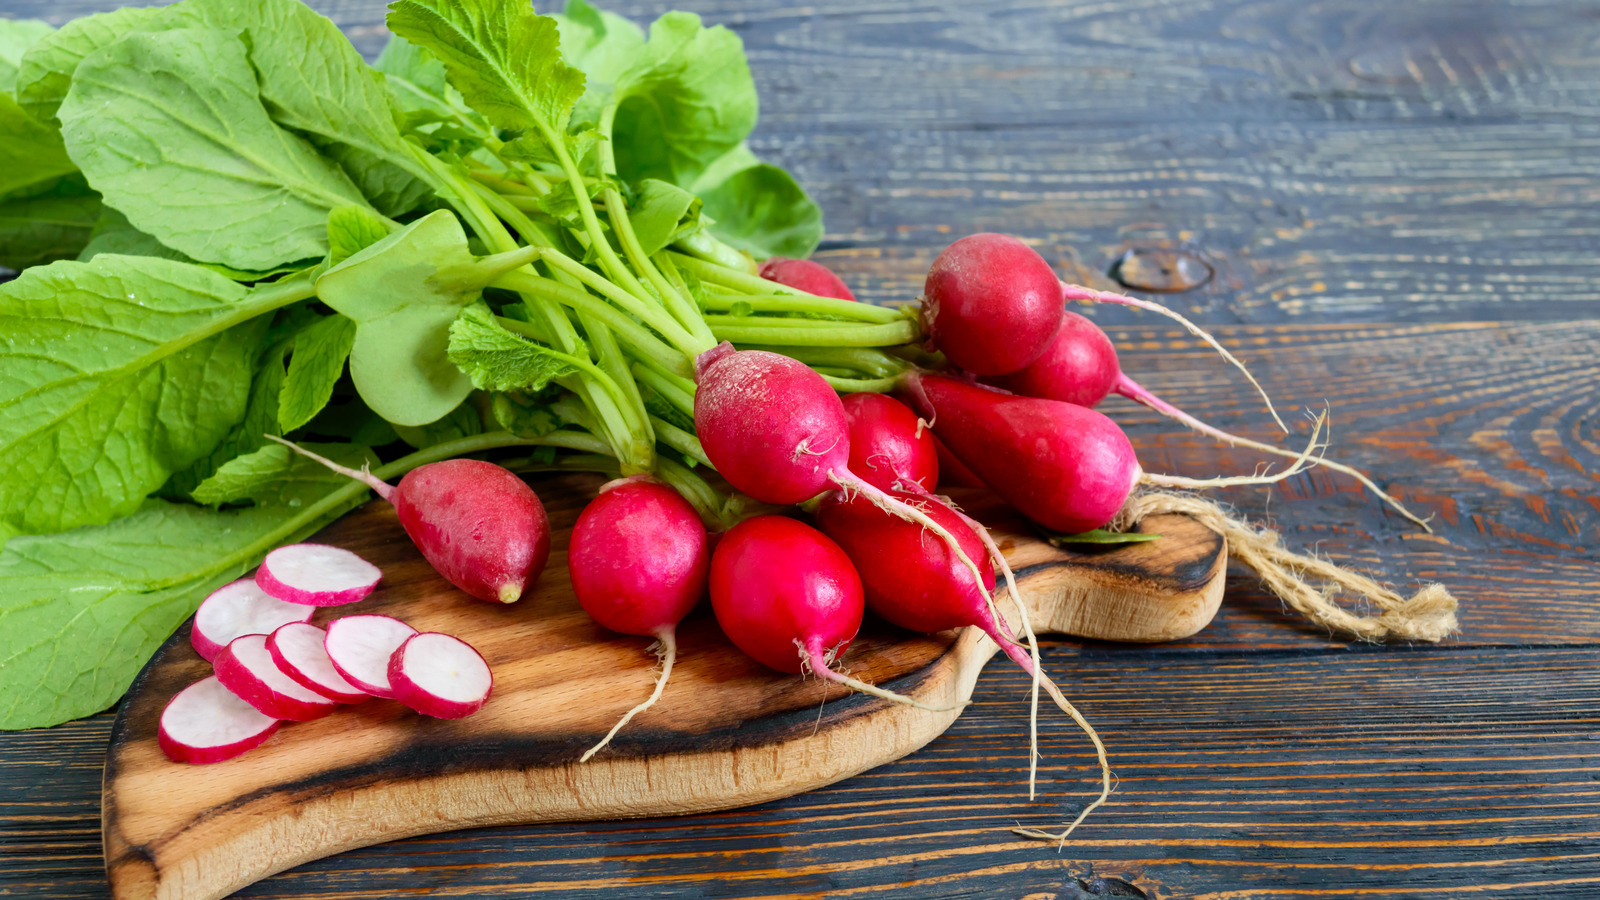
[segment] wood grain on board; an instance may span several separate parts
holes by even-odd
[[[1225,493],[1247,515],[1271,518],[1291,542],[1388,577],[1401,587],[1436,576],[1461,595],[1464,633],[1444,648],[1353,649],[1304,627],[1235,571],[1216,621],[1198,637],[1162,646],[1056,642],[1045,656],[1109,741],[1122,785],[1065,852],[1011,840],[1012,824],[1061,822],[1091,795],[1093,756],[1073,729],[1055,720],[1046,757],[1057,783],[1037,808],[1026,804],[1022,681],[995,664],[977,684],[974,707],[919,753],[834,785],[750,809],[651,821],[491,828],[370,847],[297,868],[243,890],[240,897],[807,896],[1157,897],[1398,896],[1600,896],[1596,818],[1600,505],[1598,236],[1600,232],[1600,19],[1592,3],[1567,0],[1356,0],[824,2],[628,0],[604,5],[642,20],[676,6],[731,25],[747,43],[763,103],[755,149],[791,169],[826,209],[825,260],[875,303],[910,300],[939,247],[980,228],[1019,233],[1075,278],[1096,280],[1130,247],[1192,251],[1217,271],[1202,288],[1161,298],[1236,345],[1284,410],[1332,406],[1336,457],[1361,467],[1439,522],[1437,537],[1421,536],[1325,470],[1298,476],[1278,490]],[[98,839],[100,766],[112,719],[105,715],[51,730],[0,735],[0,897],[106,898]],[[1271,440],[1271,421],[1234,374],[1155,318],[1102,307],[1130,374],[1213,423]],[[1143,410],[1113,399],[1105,408],[1128,426],[1149,468],[1197,474],[1247,469],[1257,458],[1184,433]],[[382,0],[316,0],[369,55],[383,44]],[[64,19],[117,5],[116,0],[0,0],[0,15]]]

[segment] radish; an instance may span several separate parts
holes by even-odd
[[[208,596],[197,609],[191,630],[191,643],[199,655],[211,663],[228,643],[244,634],[267,634],[287,623],[303,623],[310,619],[315,610],[311,607],[283,601],[269,595],[260,589],[253,579],[241,579],[223,586]]]
[[[406,474],[394,487],[366,472],[344,467],[282,439],[267,436],[339,473],[364,482],[396,508],[402,526],[425,558],[447,581],[474,597],[492,602],[509,603],[517,601],[537,580],[549,558],[550,540],[548,519],[539,498],[529,486],[509,470],[489,462],[470,459],[454,459],[422,465]]]
[[[1169,404],[1129,377],[1121,370],[1115,348],[1106,333],[1086,317],[1067,310],[1059,331],[1041,356],[1022,370],[1006,375],[981,380],[1025,396],[1051,399],[1092,408],[1111,392],[1142,404],[1193,429],[1230,445],[1240,445],[1263,452],[1290,457],[1298,456],[1293,451],[1249,439],[1220,430]],[[1382,499],[1406,518],[1431,532],[1427,522],[1412,513],[1358,470],[1340,463],[1323,459],[1320,465],[1351,476]]]
[[[336,672],[355,687],[373,696],[388,699],[396,697],[389,676],[389,664],[394,652],[417,631],[398,619],[381,615],[351,615],[336,620],[328,626],[324,647]]]
[[[214,663],[215,675],[224,686],[264,714],[277,719],[304,721],[319,718],[333,711],[338,706],[334,701],[301,685],[278,668],[266,646],[267,636],[259,634],[249,634],[235,639],[218,655]]]
[[[1322,423],[1319,418],[1308,448],[1291,467],[1278,475],[1201,480],[1145,473],[1137,461],[1131,444],[1117,424],[1094,410],[1053,400],[1025,397],[945,376],[913,371],[904,383],[920,414],[934,423],[935,432],[974,473],[1027,517],[1049,529],[1067,533],[1086,532],[1108,524],[1137,485],[1194,488],[1276,483],[1302,470],[1317,447]]]
[[[714,613],[724,633],[746,654],[776,671],[797,674],[810,671],[822,678],[888,700],[935,711],[943,711],[839,673],[829,666],[844,653],[859,630],[864,611],[862,584],[851,561],[840,547],[816,529],[793,519],[773,514],[749,518],[730,529],[718,544],[710,566],[710,591]]]
[[[855,296],[841,279],[827,267],[812,260],[771,257],[762,264],[759,270],[760,277],[816,296],[855,301]]]
[[[262,713],[227,689],[214,675],[193,684],[176,694],[163,710],[159,721],[158,746],[171,761],[195,764],[215,763],[236,757],[260,745],[273,735],[281,724],[280,720]]]
[[[933,439],[938,461],[939,486],[944,487],[986,488],[985,483],[951,452],[944,443],[934,434]]]
[[[581,512],[569,540],[568,563],[574,593],[580,605],[598,624],[620,633],[657,638],[663,668],[648,699],[628,711],[601,741],[580,757],[584,763],[607,744],[626,723],[658,701],[671,674],[676,654],[675,628],[706,592],[710,552],[706,528],[692,506],[672,489],[638,475],[603,485],[597,498]]]
[[[914,484],[922,493],[936,488],[939,475],[939,461],[931,430],[904,404],[886,395],[873,393],[853,393],[841,399],[848,419],[850,447],[849,468],[864,480],[883,490],[908,489]]]
[[[387,664],[387,678],[392,687],[394,698],[417,712],[438,718],[457,719],[472,715],[484,705],[492,691],[493,677],[487,664],[474,648],[458,638],[443,633],[425,632],[413,634],[394,651]]]
[[[1016,238],[1000,234],[982,233],[960,238],[942,251],[930,269],[925,282],[922,321],[930,346],[944,353],[953,364],[977,375],[1000,375],[1017,371],[1039,357],[1057,331],[1063,311],[1060,282],[1051,268],[1036,252]]]
[[[316,607],[342,605],[361,600],[370,594],[382,577],[381,570],[349,550],[322,544],[304,543],[280,547],[267,554],[255,576],[256,583],[266,594],[288,602]]]
[[[344,679],[334,667],[325,649],[326,631],[306,622],[291,622],[280,627],[267,636],[266,647],[274,662],[281,671],[302,686],[331,700],[349,704],[362,703],[371,696]]]

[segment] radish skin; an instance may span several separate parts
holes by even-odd
[[[337,619],[329,625],[324,645],[331,662],[340,676],[359,689],[375,697],[393,699],[395,695],[389,676],[389,663],[396,649],[417,632],[405,623],[392,617],[379,615],[353,615]]]
[[[264,714],[280,720],[307,721],[327,715],[337,708],[336,702],[303,686],[279,669],[266,647],[267,635],[253,634],[239,637],[228,645],[214,662],[214,671],[219,681],[232,692]]]
[[[343,605],[359,601],[370,594],[382,577],[382,571],[349,550],[322,544],[302,543],[277,548],[267,554],[255,576],[256,584],[267,594],[287,602],[316,607]]]
[[[387,666],[387,677],[395,699],[417,712],[436,718],[457,719],[472,715],[482,708],[492,693],[493,677],[490,668],[477,651],[461,639],[443,633],[424,632],[411,635],[392,653]]]
[[[820,263],[807,259],[796,259],[781,257],[771,257],[762,264],[759,270],[760,277],[816,296],[852,301],[857,299],[845,283],[832,271]]]
[[[163,710],[158,727],[158,746],[171,761],[195,764],[217,763],[236,757],[264,743],[279,729],[281,721],[260,712],[230,691],[214,676],[209,676],[177,693]]]
[[[231,641],[245,634],[268,634],[284,624],[308,621],[315,611],[313,607],[280,600],[262,591],[252,578],[234,581],[216,590],[201,603],[195,614],[190,634],[192,646],[203,659],[211,663]]]
[[[325,649],[326,631],[307,622],[288,623],[267,636],[266,647],[274,662],[283,673],[302,686],[331,700],[347,704],[356,704],[371,699],[371,695],[353,685],[338,673]]]
[[[918,492],[932,491],[938,484],[940,463],[931,430],[904,404],[884,394],[854,393],[843,398],[842,403],[848,419],[850,448],[849,469],[864,480],[885,491],[891,491],[915,488]]]
[[[951,363],[977,375],[1001,375],[1020,370],[1039,356],[1056,333],[1063,313],[1061,282],[1040,255],[1018,239],[1002,234],[982,233],[960,238],[942,251],[930,268],[925,284],[921,315],[930,346],[944,353]]]

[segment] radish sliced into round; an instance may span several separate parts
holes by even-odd
[[[396,699],[416,711],[434,717],[450,719],[466,717],[478,711],[489,697],[493,684],[492,673],[480,654],[466,642],[447,634],[427,632],[416,634],[405,641],[393,654],[388,664],[388,677]]]
[[[324,645],[333,666],[348,682],[370,695],[382,698],[394,698],[388,673],[390,658],[406,640],[418,632],[398,619],[380,615],[351,615],[330,623]]]
[[[380,569],[349,550],[322,544],[304,543],[280,547],[267,554],[255,576],[256,583],[269,595],[288,602],[313,606],[336,606],[358,601],[370,594],[383,575]]]
[[[280,726],[280,720],[260,712],[227,689],[216,677],[212,676],[195,683],[176,694],[163,711],[159,722],[158,745],[170,760],[195,764],[215,763],[238,756],[266,741]]]
[[[315,611],[310,607],[280,600],[262,591],[252,579],[239,579],[216,590],[203,601],[196,612],[191,630],[191,643],[200,656],[210,663],[235,638],[248,634],[268,634],[287,623],[307,621]]]
[[[239,637],[232,642],[214,660],[215,675],[223,685],[259,711],[275,718],[296,721],[315,719],[332,712],[338,706],[334,701],[300,685],[278,668],[267,648],[265,635],[253,634]]]
[[[340,675],[333,665],[325,649],[326,631],[303,621],[284,624],[267,637],[266,648],[279,669],[300,685],[329,699],[348,704],[355,704],[370,699],[371,695],[353,685]]]

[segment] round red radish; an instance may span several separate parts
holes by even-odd
[[[849,423],[850,456],[849,467],[857,476],[879,488],[888,491],[916,486],[923,491],[932,491],[938,483],[939,462],[932,432],[907,405],[885,395],[872,393],[855,393],[844,397],[842,401]]]
[[[1047,528],[1066,533],[1079,533],[1102,527],[1112,519],[1143,475],[1128,438],[1114,422],[1096,411],[1058,401],[1022,397],[941,375],[914,373],[906,379],[907,393],[950,450],[987,484],[1023,514]]]
[[[287,624],[273,631],[267,638],[266,647],[274,662],[281,671],[302,686],[331,700],[351,704],[363,702],[372,696],[348,682],[334,667],[325,649],[326,631],[303,621]]]
[[[652,637],[675,627],[705,593],[710,554],[706,529],[692,506],[671,488],[644,480],[629,480],[608,485],[581,513],[570,536],[568,564],[575,596],[584,610],[602,626],[626,634]]]
[[[845,552],[819,531],[794,519],[769,515],[747,519],[728,531],[717,547],[710,569],[710,589],[714,613],[725,634],[744,652],[765,665],[782,672],[799,673],[808,668],[826,676],[828,661],[842,655],[859,630],[864,609],[861,581]]]
[[[1050,399],[1092,408],[1115,389],[1122,374],[1115,348],[1110,339],[1094,322],[1075,312],[1065,311],[1061,326],[1040,357],[1021,370],[1006,375],[983,379],[987,382],[1025,396]]]
[[[301,685],[278,668],[266,646],[267,636],[258,634],[238,637],[219,653],[214,663],[215,676],[225,687],[264,714],[278,719],[304,721],[318,718],[331,712],[338,706],[334,701]]]
[[[212,676],[195,683],[176,694],[161,713],[158,731],[158,746],[171,761],[195,764],[215,763],[236,757],[260,745],[273,735],[281,724],[280,720],[263,714],[228,690],[216,677]]]
[[[241,579],[223,586],[207,597],[196,611],[191,631],[191,643],[200,656],[210,663],[228,643],[245,634],[268,634],[284,624],[294,622],[305,622],[315,613],[312,607],[280,600],[263,592],[253,579]]]
[[[353,686],[375,697],[391,699],[395,696],[388,674],[391,657],[401,644],[418,632],[396,618],[379,615],[353,615],[338,619],[329,624],[324,644],[325,650],[336,672]]]
[[[923,325],[931,345],[959,367],[978,375],[1001,375],[1020,370],[1039,356],[1058,330],[1064,310],[1061,284],[1052,269],[1039,254],[1017,239],[1002,234],[980,233],[955,241],[936,258],[926,279],[922,313]]]
[[[698,357],[694,415],[696,431],[711,464],[736,489],[762,502],[787,505],[802,502],[826,490],[835,473],[847,472],[850,455],[849,422],[839,397],[820,375],[794,359],[766,351],[736,351],[726,342]]]
[[[762,278],[814,295],[852,301],[857,300],[846,284],[833,272],[825,266],[812,260],[771,257],[761,265],[759,273]]]
[[[514,603],[536,582],[548,559],[550,542],[548,519],[539,498],[525,482],[504,467],[474,459],[452,459],[420,466],[406,474],[397,486],[389,485],[368,472],[347,468],[282,439],[268,436],[332,470],[364,482],[395,507],[402,526],[427,561],[449,582],[474,597],[492,602]]]
[[[361,600],[370,594],[382,577],[381,570],[349,550],[324,544],[304,543],[280,547],[267,554],[255,576],[256,583],[267,594],[288,602],[317,607],[343,605]]]
[[[415,634],[405,640],[388,659],[387,678],[398,701],[420,713],[438,718],[453,719],[466,717],[478,711],[490,696],[493,684],[492,673],[480,654],[467,643],[447,634],[426,632]]]

